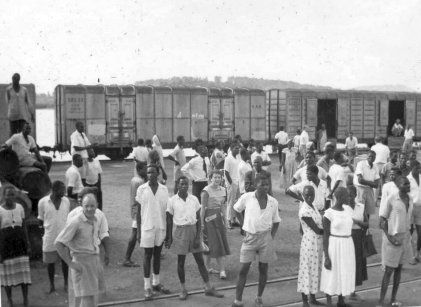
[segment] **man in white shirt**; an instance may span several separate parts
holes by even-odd
[[[260,156],[262,159],[262,165],[264,170],[266,171],[268,170],[268,166],[271,165],[271,160],[269,156],[263,149],[263,145],[262,143],[258,143],[256,147],[256,151],[251,155],[251,158],[252,164],[256,158],[256,157]]]
[[[183,176],[178,179],[178,193],[173,196],[168,200],[167,211],[167,226],[166,247],[169,249],[174,242],[173,249],[177,256],[177,269],[178,275],[181,285],[181,292],[179,296],[179,300],[186,300],[188,295],[185,284],[185,273],[184,266],[187,253],[192,253],[197,265],[205,287],[205,295],[221,298],[223,295],[216,291],[209,283],[209,274],[205,265],[203,257],[203,248],[201,242],[201,220],[200,216],[201,206],[198,200],[195,196],[188,193],[189,183],[187,177]],[[174,236],[173,233],[173,223],[175,225]]]
[[[402,171],[398,167],[394,167],[390,170],[389,175],[389,179],[390,181],[384,184],[382,188],[382,193],[379,208],[379,212],[383,210],[382,208],[386,205],[387,200],[390,196],[395,194],[399,192],[399,190],[397,184],[397,179],[402,175]]]
[[[310,151],[308,151],[305,156],[305,158],[304,162],[305,166],[298,169],[294,175],[293,176],[292,180],[292,184],[294,184],[298,181],[302,181],[307,180],[307,167],[311,165],[315,165],[315,156],[314,152]],[[325,170],[321,167],[317,166],[319,170],[318,175],[319,178],[326,181],[328,176]]]
[[[307,144],[309,141],[309,136],[307,130],[310,128],[306,125],[305,125],[302,130],[300,137],[299,146],[299,151],[302,157],[305,157],[305,155],[307,151]]]
[[[98,204],[98,209],[103,210],[102,203],[102,195],[101,180],[102,168],[99,160],[96,156],[94,151],[91,147],[88,150],[88,155],[89,155],[87,164],[86,175],[86,186],[89,187],[96,187],[97,189],[97,195],[96,193]]]
[[[328,174],[331,180],[330,193],[329,197],[331,198],[338,187],[342,187],[346,188],[347,185],[344,167],[342,165],[344,162],[344,158],[342,153],[340,152],[335,152],[333,157],[335,162],[330,168]]]
[[[307,180],[301,182],[295,185],[290,186],[285,193],[290,196],[302,202],[304,201],[303,196],[303,191],[306,186],[313,186],[315,193],[313,204],[316,209],[322,212],[328,208],[327,201],[329,194],[329,190],[326,181],[319,179],[318,174],[319,170],[316,165],[312,165],[307,167]]]
[[[72,156],[72,164],[67,170],[65,174],[66,181],[67,197],[77,200],[78,198],[78,194],[82,191],[84,187],[82,181],[81,176],[79,172],[80,167],[83,165],[83,161],[80,155],[76,154]]]
[[[184,147],[185,141],[184,136],[178,136],[177,139],[177,144],[174,149],[172,153],[167,158],[175,163],[174,168],[174,182],[175,183],[177,182],[178,178],[182,176],[183,174],[181,170],[181,169],[186,163],[186,159],[185,154],[183,149]],[[174,194],[177,194],[177,187],[174,183],[174,190]]]
[[[352,130],[351,132],[350,130],[349,135],[346,139],[345,144],[345,148],[351,164],[352,163],[353,163],[355,157],[358,153],[357,152],[358,139],[354,136]]]
[[[365,204],[365,207],[368,215],[374,214],[376,211],[376,200],[374,197],[374,189],[378,187],[379,180],[380,178],[378,168],[374,164],[376,156],[375,152],[370,150],[368,154],[367,160],[360,161],[357,165],[355,171],[354,175],[353,182],[357,189],[357,196],[359,201]]]
[[[397,137],[402,135],[402,133],[404,129],[400,122],[400,119],[396,119],[396,120],[391,130],[393,136]]]
[[[274,138],[277,142],[278,144],[278,154],[280,165],[282,165],[282,150],[287,147],[288,139],[288,133],[284,131],[284,127],[280,125],[279,130],[281,130],[277,133],[276,134]],[[280,170],[281,172],[281,168],[280,166]]]
[[[210,162],[208,156],[207,158],[208,152],[207,147],[203,145],[199,145],[197,149],[199,155],[193,158],[181,168],[181,172],[186,176],[192,180],[192,194],[200,200],[202,190],[207,186],[208,182],[208,176],[210,169]]]
[[[248,150],[246,148],[242,148],[240,151],[241,160],[239,164],[239,191],[240,195],[244,194],[246,192],[245,187],[245,177],[247,172],[252,171],[252,167],[250,163],[249,154]]]
[[[70,209],[70,202],[65,196],[65,186],[63,182],[59,181],[55,181],[52,185],[52,193],[39,200],[38,207],[38,218],[42,227],[44,228],[44,234],[42,238],[43,262],[47,264],[47,268],[50,285],[49,293],[55,292],[54,276],[55,274],[55,264],[59,259],[56,247],[54,243],[58,235],[64,228]],[[67,293],[68,285],[68,265],[61,259],[62,266],[62,270],[64,281],[64,288]]]
[[[298,150],[300,143],[300,141],[301,131],[302,133],[301,129],[297,129],[296,131],[296,135],[293,137],[294,147],[296,147]]]
[[[51,157],[45,156],[41,156],[38,150],[37,145],[33,137],[30,135],[31,131],[31,126],[26,122],[23,126],[23,130],[19,133],[13,134],[11,138],[6,141],[2,147],[10,147],[14,151],[15,151],[18,157],[20,166],[32,166],[38,168],[47,173],[48,173],[51,167],[52,161]]]
[[[238,217],[242,223],[242,229],[247,233],[243,241],[240,252],[240,261],[241,265],[237,284],[235,300],[231,306],[236,307],[243,306],[242,297],[244,288],[251,263],[257,255],[259,262],[259,282],[257,296],[255,300],[255,306],[263,307],[262,297],[267,279],[268,263],[270,259],[270,252],[273,241],[281,220],[278,210],[279,202],[268,194],[269,186],[268,178],[264,175],[258,175],[256,178],[256,191],[243,194],[234,206],[236,212]],[[241,213],[245,210],[244,221]]]
[[[140,247],[144,248],[144,260],[143,264],[144,274],[144,278],[145,300],[149,300],[153,299],[153,291],[168,294],[171,292],[160,283],[160,258],[163,244],[166,234],[166,213],[168,198],[168,188],[158,182],[159,168],[155,165],[148,165],[147,172],[148,181],[138,188],[136,198],[137,205],[141,207],[138,211],[138,218],[141,222],[140,241]],[[153,259],[153,275],[152,286],[150,276],[152,257]]]
[[[83,162],[83,166],[80,168],[80,172],[82,180],[84,181],[86,177],[86,172],[88,156],[88,149],[91,148],[91,144],[86,135],[84,131],[84,125],[82,121],[77,121],[75,125],[77,129],[70,135],[71,147],[71,155],[79,154],[82,158]]]
[[[239,144],[235,142],[230,145],[231,152],[225,160],[224,169],[226,179],[227,191],[227,214],[228,228],[232,228],[235,221],[235,213],[233,207],[234,204],[237,200],[239,196],[239,161],[237,157],[240,148]]]
[[[375,138],[375,142],[376,144],[371,147],[371,150],[375,152],[376,154],[376,158],[374,162],[374,164],[378,169],[380,175],[382,172],[383,168],[389,160],[390,156],[390,151],[389,147],[383,144],[383,137],[379,136]],[[380,190],[381,192],[383,182],[382,181],[381,176],[379,182],[379,187],[374,190],[375,196],[374,196],[376,201],[377,200],[379,196]]]
[[[148,163],[148,158],[149,152],[145,145],[144,139],[143,138],[139,138],[137,143],[138,145],[137,147],[133,148],[133,159],[135,163],[134,172],[134,176],[135,176],[139,175],[136,169],[136,165],[139,164],[143,165],[146,172],[146,166]]]
[[[402,152],[407,153],[411,152],[412,150],[413,139],[415,135],[411,125],[407,125],[407,128],[405,129],[404,136],[404,142],[402,148]]]

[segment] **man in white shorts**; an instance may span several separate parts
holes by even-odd
[[[141,221],[140,240],[140,247],[144,247],[144,260],[143,264],[144,274],[144,278],[145,300],[153,300],[153,291],[168,294],[171,292],[160,283],[160,260],[162,247],[166,236],[166,213],[168,198],[168,188],[158,182],[159,169],[157,165],[149,165],[147,169],[147,175],[148,181],[138,188],[136,197],[136,201],[140,207],[138,219]],[[153,279],[151,285],[151,265],[153,257]]]

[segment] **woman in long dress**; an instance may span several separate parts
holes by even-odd
[[[224,212],[226,212],[226,198],[227,194],[225,188],[221,186],[222,178],[222,172],[215,170],[211,172],[210,177],[211,183],[202,190],[201,197],[201,223],[204,236],[204,242],[208,245],[209,251],[205,253],[206,259],[206,266],[210,273],[219,273],[221,279],[227,279],[224,263],[225,256],[229,255],[230,251],[226,235],[226,228],[224,224]],[[211,258],[215,258],[219,267],[219,271],[210,268],[210,264]]]
[[[281,188],[281,189],[285,189],[291,185],[292,179],[297,169],[298,161],[297,163],[298,150],[295,146],[294,148],[294,144],[292,141],[288,142],[287,147],[282,150],[283,156],[282,165]]]
[[[323,219],[324,239],[323,237],[324,259],[324,266],[322,270],[320,290],[326,294],[327,302],[327,307],[332,307],[332,295],[338,295],[337,307],[343,307],[347,306],[344,300],[345,295],[349,295],[355,291],[355,250],[353,241],[351,236],[353,221],[353,212],[352,208],[346,205],[348,201],[348,194],[346,188],[338,187],[334,194],[336,202],[333,207],[326,210]]]
[[[28,237],[24,222],[25,216],[25,211],[21,204],[15,202],[16,192],[15,188],[11,185],[2,187],[2,195],[3,199],[0,208],[0,274],[1,286],[5,288],[9,306],[13,306],[12,293],[12,287],[21,285],[23,297],[23,302],[24,306],[28,306],[28,287],[31,283],[31,279],[28,252]]]
[[[319,153],[324,152],[325,147],[327,140],[327,134],[325,124],[322,124],[320,130],[318,131],[318,135],[317,139],[318,141],[317,143],[318,147],[318,151]]]
[[[305,186],[303,192],[303,197],[304,201],[299,211],[299,217],[303,232],[303,234],[300,249],[300,256],[297,292],[302,293],[303,307],[310,307],[308,297],[310,294],[310,304],[315,305],[323,305],[315,299],[315,295],[319,290],[319,283],[323,257],[322,240],[323,229],[322,222],[322,217],[317,209],[314,208],[313,203],[315,196],[315,192],[313,186]]]

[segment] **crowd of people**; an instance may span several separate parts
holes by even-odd
[[[402,268],[407,252],[411,255],[409,262],[415,264],[420,261],[421,239],[421,200],[420,165],[408,142],[401,153],[391,152],[379,136],[365,159],[357,161],[357,138],[350,132],[346,142],[345,155],[327,140],[324,124],[318,132],[317,147],[310,141],[306,125],[291,138],[282,126],[275,136],[280,167],[274,174],[270,170],[271,160],[263,145],[251,140],[245,145],[239,136],[234,137],[225,153],[224,142],[218,142],[209,155],[209,148],[199,141],[195,143],[195,155],[188,162],[184,151],[185,141],[183,136],[177,137],[177,144],[167,159],[174,164],[174,189],[171,197],[166,185],[167,177],[162,146],[157,135],[150,140],[139,139],[137,147],[133,149],[134,170],[130,185],[131,230],[123,267],[140,267],[131,258],[137,242],[143,250],[144,298],[151,301],[156,295],[172,293],[163,285],[160,271],[163,246],[177,255],[177,272],[180,283],[179,300],[186,300],[188,296],[185,274],[186,255],[192,254],[203,282],[205,295],[219,298],[224,296],[210,284],[209,274],[218,274],[221,279],[228,279],[226,257],[233,257],[226,232],[239,225],[243,238],[240,251],[240,268],[233,307],[243,306],[243,293],[249,270],[254,260],[258,261],[259,280],[255,306],[263,306],[263,294],[268,276],[268,265],[273,255],[273,243],[281,221],[280,205],[273,192],[272,176],[280,176],[282,189],[298,207],[298,219],[302,236],[297,290],[302,296],[303,306],[322,305],[315,296],[320,290],[326,294],[327,306],[332,306],[332,296],[338,295],[337,306],[346,307],[345,298],[348,294],[351,300],[362,300],[355,292],[355,288],[367,280],[367,254],[365,241],[369,239],[370,217],[378,213],[383,234],[381,253],[384,272],[378,305],[383,306],[390,279],[394,274],[391,302],[395,307]],[[99,295],[104,288],[103,264],[108,265],[110,250],[108,222],[102,210],[101,165],[85,132],[83,122],[77,122],[75,131],[71,136],[72,165],[66,171],[64,181],[53,181],[51,194],[41,199],[38,205],[39,224],[44,230],[42,250],[52,293],[56,290],[54,280],[56,263],[60,261],[64,279],[64,289],[69,292],[69,303],[73,306],[97,306]],[[1,250],[0,278],[6,292],[9,305],[13,306],[12,287],[21,284],[25,307],[28,305],[28,286],[31,282],[28,256],[30,252],[25,225],[25,208],[16,201],[17,188],[5,184],[2,188],[2,204],[0,208]],[[35,141],[30,135],[30,125],[26,120],[5,144],[15,150],[22,165],[31,165],[48,173],[52,162],[39,155]],[[418,240],[416,246],[411,245],[411,232],[416,232]],[[101,248],[104,252],[104,261],[100,257]],[[214,258],[217,266],[211,265]]]

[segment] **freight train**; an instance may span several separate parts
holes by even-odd
[[[266,140],[266,121],[265,92],[261,90],[244,89],[186,87],[121,86],[112,86],[58,85],[55,90],[56,128],[56,141],[58,149],[62,151],[70,150],[70,135],[75,129],[75,122],[82,121],[85,125],[86,133],[91,142],[95,144],[96,151],[115,159],[127,156],[136,144],[138,138],[151,139],[154,134],[158,135],[163,146],[173,146],[178,135],[183,135],[187,143],[192,143],[199,138],[206,142],[211,140],[226,139],[239,135],[244,139]]]
[[[350,130],[362,142],[372,144],[375,136],[388,137],[394,121],[399,118],[402,124],[410,124],[417,136],[421,136],[421,93],[360,91],[274,89],[266,90],[235,88],[168,87],[140,86],[58,85],[55,90],[56,149],[63,151],[70,150],[70,135],[75,129],[75,122],[82,121],[85,125],[86,133],[98,152],[114,159],[127,156],[136,144],[138,138],[149,139],[155,134],[159,136],[162,144],[167,147],[174,146],[177,135],[183,135],[189,144],[200,138],[205,142],[220,139],[229,139],[238,134],[245,140],[252,138],[257,141],[269,143],[282,125],[291,137],[306,124],[310,127],[309,135],[314,138],[314,131],[325,123],[329,140],[343,142]],[[8,135],[7,108],[0,100],[0,141],[4,142]],[[32,99],[35,103],[35,86],[26,84]],[[0,99],[4,99],[5,84],[0,89]]]

